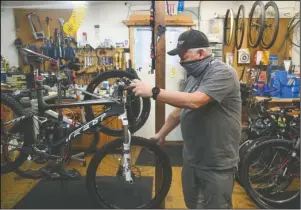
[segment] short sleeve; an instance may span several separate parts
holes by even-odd
[[[220,103],[233,89],[235,87],[235,83],[234,78],[231,72],[224,70],[217,70],[204,78],[201,83],[197,90],[201,92],[206,94],[215,100]]]

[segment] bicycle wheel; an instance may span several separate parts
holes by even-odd
[[[23,120],[13,124],[5,125],[3,124],[18,117],[24,116],[28,114],[23,108],[20,104],[11,97],[5,94],[1,94],[1,174],[9,173],[15,170],[25,162],[29,155],[19,150],[23,149],[32,145],[34,137],[32,127],[32,121],[29,119]],[[7,108],[8,109],[12,110],[7,112]]]
[[[276,3],[272,1],[269,1],[265,6],[265,25],[263,35],[261,41],[261,45],[262,45],[264,49],[268,49],[272,47],[276,40],[278,34],[279,26],[279,10]],[[268,10],[271,8],[273,10]],[[274,30],[271,29],[274,28]]]
[[[244,177],[244,188],[249,197],[261,208],[270,208],[288,206],[291,204],[300,202],[300,153],[292,157],[292,151],[294,151],[294,145],[293,141],[277,139],[272,139],[261,142],[247,154],[242,165],[241,171]],[[257,157],[263,158],[262,155],[264,155],[265,160],[259,176],[256,177],[256,181],[252,175],[253,171],[252,168],[252,164],[260,158]]]
[[[260,1],[256,1],[253,5],[249,15],[248,30],[248,39],[249,45],[253,48],[255,48],[260,44],[262,36],[264,31],[265,17],[265,9],[264,4]],[[259,6],[259,11],[260,11],[259,18],[256,18],[254,17],[258,12],[256,9],[257,6]]]
[[[224,20],[224,29],[223,34],[224,32],[223,38],[224,36],[224,44],[226,45],[230,45],[232,40],[234,27],[234,16],[233,11],[232,9],[228,9],[226,12],[226,14]]]
[[[247,140],[239,146],[239,158],[240,160],[238,164],[237,177],[236,175],[238,183],[242,186],[245,185],[242,183],[246,182],[244,180],[244,178],[241,172],[242,162],[243,164],[244,159],[249,152],[258,144],[262,142],[270,139],[274,139],[278,137],[274,136],[264,136],[254,139],[249,139]]]
[[[288,26],[288,37],[292,44],[297,47],[300,47],[300,12],[296,13],[290,22]]]
[[[93,202],[100,208],[119,208],[123,209],[128,208],[158,208],[159,204],[164,200],[170,188],[172,177],[172,171],[169,159],[168,157],[155,142],[141,137],[133,136],[131,138],[131,146],[130,150],[131,154],[131,171],[134,182],[132,184],[126,183],[123,174],[123,138],[118,138],[103,146],[92,158],[87,170],[87,176],[86,181],[88,192]],[[157,186],[159,190],[157,192],[153,189],[155,181],[157,178],[161,179],[161,186]],[[162,168],[162,174],[158,174],[155,170],[155,165]],[[112,185],[108,185],[108,177],[115,178],[111,176],[117,176],[115,181],[111,180]],[[153,174],[155,176],[152,180],[148,182]],[[117,189],[117,187],[124,187],[127,189]],[[119,195],[124,191],[125,195]],[[115,188],[112,190],[107,190],[113,187]],[[150,186],[145,186],[147,182]],[[134,202],[125,202],[129,200]],[[95,183],[99,181],[99,185]],[[112,191],[112,196],[109,191]],[[111,161],[114,163],[107,163]],[[112,164],[115,163],[116,167]]]
[[[126,105],[127,107],[129,122],[129,130],[133,133],[139,130],[145,123],[149,116],[151,107],[151,103],[149,98],[136,97],[131,91],[128,91],[128,96],[127,101],[130,102]],[[138,78],[133,74],[129,73],[125,71],[117,70],[114,70],[101,73],[91,81],[86,90],[90,93],[94,93],[97,87],[105,81],[109,81],[111,88],[115,81],[114,78],[116,79],[125,77],[132,80]],[[123,136],[123,128],[119,120],[117,124],[116,121],[119,116],[114,116],[109,118],[103,122],[99,124],[102,132],[108,135],[113,136]],[[106,107],[100,109],[101,105],[97,106],[92,106],[88,105],[90,106],[85,106],[85,109],[87,121],[93,120],[98,113],[106,109]],[[92,96],[86,94],[83,100],[91,100]]]
[[[239,5],[241,6],[239,7],[235,22],[235,45],[237,49],[237,50],[241,49],[243,43],[245,28],[245,7],[243,5]]]

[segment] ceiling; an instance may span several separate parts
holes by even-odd
[[[1,1],[1,8],[49,8],[51,5],[51,8],[56,7],[63,8],[73,8],[77,6],[82,6],[84,2],[85,3],[92,4],[113,3],[126,3],[134,5],[143,5],[151,3],[148,1],[101,1]]]

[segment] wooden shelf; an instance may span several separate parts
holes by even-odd
[[[173,15],[175,16],[166,15],[165,18],[165,26],[193,26],[197,25],[193,22],[191,15]],[[149,26],[150,24],[149,19],[149,15],[144,15],[138,14],[140,15],[131,15],[129,19],[130,20],[126,20],[122,21],[126,26]]]

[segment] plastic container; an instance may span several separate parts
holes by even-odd
[[[270,94],[274,97],[281,98],[299,98],[300,96],[300,77],[296,77],[296,75],[292,74],[288,74],[287,71],[273,71],[271,75],[271,86],[277,89],[273,92]]]
[[[184,0],[180,0],[179,2],[178,0],[178,5],[177,12],[180,13],[184,11]]]
[[[278,65],[278,56],[276,55],[270,55],[269,58],[271,66],[272,65]]]

